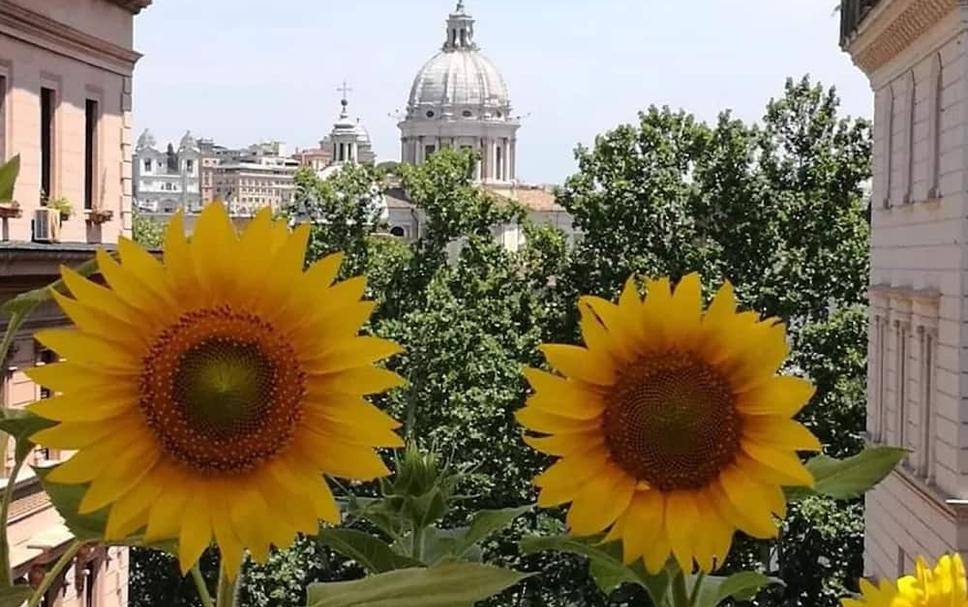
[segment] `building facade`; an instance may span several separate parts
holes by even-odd
[[[133,49],[133,17],[152,0],[0,0],[0,162],[20,155],[21,167],[12,202],[0,203],[0,302],[24,291],[46,285],[57,277],[60,265],[76,265],[92,258],[96,246],[109,246],[130,229],[132,184],[132,74],[139,56]],[[25,583],[37,583],[73,539],[28,466],[18,477],[8,532],[14,573]],[[67,572],[49,591],[45,604],[66,607],[120,607],[127,604],[127,550],[84,548]],[[49,395],[26,377],[24,370],[56,359],[31,337],[38,328],[66,325],[66,320],[53,305],[46,305],[30,318],[15,337],[10,355],[0,363],[0,405],[17,408]],[[37,449],[27,462],[35,466],[60,460],[69,453]],[[47,204],[54,199],[67,199],[73,211],[63,218],[61,212]],[[8,444],[2,475],[11,473],[12,453]],[[0,331],[6,331],[5,319],[0,317]]]
[[[225,200],[231,214],[239,216],[251,216],[264,207],[276,209],[289,204],[293,198],[295,190],[294,178],[300,162],[290,156],[282,142],[263,142],[241,149],[230,149],[219,146],[212,146],[208,157],[214,159],[210,168],[203,167],[203,171],[210,171],[214,199]]]
[[[968,54],[968,3],[964,0],[847,0],[841,6],[841,44],[870,80],[875,102],[873,167],[867,433],[871,442],[906,447],[911,453],[889,478],[866,496],[865,568],[868,575],[893,577],[912,570],[915,556],[968,550],[968,385],[964,380],[968,367],[968,221]]]
[[[493,62],[481,53],[475,39],[475,20],[467,13],[462,0],[447,20],[446,37],[442,49],[421,68],[413,82],[404,119],[398,124],[401,131],[401,158],[404,163],[420,164],[432,153],[445,148],[477,150],[481,157],[477,170],[477,179],[486,184],[508,184],[516,180],[517,132],[521,122],[513,115],[508,88],[502,75]]]
[[[202,205],[201,182],[201,153],[198,144],[189,131],[182,137],[177,152],[169,142],[166,152],[156,148],[156,140],[149,130],[145,130],[139,138],[135,148],[133,160],[133,203],[137,209],[144,212],[169,214],[181,209],[191,213],[200,212]]]

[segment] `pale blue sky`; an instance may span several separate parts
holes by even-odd
[[[838,88],[846,113],[870,116],[873,102],[866,79],[837,45],[838,22],[829,0],[466,0],[467,10],[477,18],[476,40],[503,72],[517,113],[527,115],[520,132],[518,176],[527,182],[559,182],[574,171],[573,148],[579,142],[590,143],[598,132],[635,119],[636,111],[653,104],[684,108],[709,121],[724,107],[749,120],[760,118],[767,100],[781,92],[785,77],[807,74]],[[151,128],[160,141],[177,140],[186,129],[229,146],[240,146],[263,139],[280,139],[295,147],[311,147],[329,130],[339,111],[337,87],[345,77],[354,89],[350,96],[352,113],[361,117],[370,131],[379,160],[399,159],[398,129],[389,114],[404,107],[414,74],[443,44],[445,17],[455,6],[455,0],[158,0],[136,19],[136,48],[146,56],[137,65],[135,84],[135,129]]]

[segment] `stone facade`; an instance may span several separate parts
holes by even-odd
[[[867,496],[865,566],[868,575],[893,577],[911,570],[917,554],[935,556],[947,550],[968,551],[968,385],[964,380],[968,365],[968,281],[968,221],[968,130],[968,54],[968,3],[963,0],[853,0],[843,3],[843,46],[869,78],[875,99],[872,210],[868,400],[867,433],[873,442],[907,447],[912,452],[895,473]]]
[[[291,203],[295,190],[294,177],[300,162],[290,156],[281,142],[264,142],[241,149],[231,149],[216,145],[202,148],[203,158],[214,159],[208,164],[203,164],[203,174],[209,174],[214,198],[225,201],[233,215],[250,216],[265,207],[276,209]],[[203,184],[207,178],[203,176]]]
[[[177,152],[170,143],[165,152],[157,149],[155,139],[149,130],[145,130],[138,140],[133,157],[134,204],[138,210],[150,213],[173,213],[180,209],[190,212],[200,212],[202,205],[201,183],[202,157],[198,144],[188,131],[181,140]]]
[[[0,207],[0,301],[55,280],[60,264],[76,265],[91,258],[96,245],[112,246],[130,227],[132,180],[131,94],[133,69],[139,56],[133,49],[133,15],[151,3],[147,0],[0,0],[0,161],[21,155],[21,169],[14,193],[17,206]],[[58,559],[72,538],[28,467],[18,476],[8,532],[15,575],[26,583],[38,582],[48,566]],[[63,607],[121,607],[127,604],[127,550],[84,549],[48,594],[45,604]],[[39,328],[64,325],[67,321],[53,305],[38,310],[15,337],[10,356],[0,363],[0,406],[19,407],[48,395],[23,374],[27,368],[55,360],[52,353],[33,340],[32,333]],[[27,464],[36,465],[58,461],[69,453],[38,449],[29,456]],[[45,205],[52,198],[67,198],[74,213],[63,221]],[[9,445],[1,474],[10,475],[12,459]],[[0,333],[7,328],[0,318]]]

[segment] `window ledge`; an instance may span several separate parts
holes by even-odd
[[[113,210],[95,209],[85,209],[84,212],[85,222],[97,225],[110,221],[113,217]]]
[[[9,202],[4,202],[0,203],[0,219],[19,218],[22,216],[22,210],[19,203],[13,201]]]

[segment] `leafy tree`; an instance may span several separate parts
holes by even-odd
[[[742,303],[787,322],[794,347],[790,368],[813,378],[818,392],[801,417],[837,456],[859,450],[864,411],[865,325],[861,309],[867,277],[869,225],[863,185],[869,179],[870,135],[866,121],[837,117],[837,95],[805,80],[787,82],[784,97],[769,103],[761,126],[748,126],[724,113],[714,128],[697,122],[688,114],[652,108],[640,114],[638,125],[624,125],[599,137],[592,149],[578,148],[579,173],[567,181],[562,200],[585,237],[573,252],[559,295],[566,303],[583,291],[612,297],[629,274],[669,274],[674,278],[699,269],[710,286],[727,278],[735,283]],[[787,590],[772,590],[763,604],[836,605],[835,594],[861,572],[860,503],[847,508],[816,498],[792,510],[777,548],[779,575],[788,581]],[[761,560],[764,548],[749,541],[733,558],[737,566]],[[573,317],[561,326],[563,340],[573,333]]]
[[[136,211],[133,213],[132,226],[132,237],[135,242],[149,249],[159,249],[163,246],[164,234],[166,222],[159,219],[151,218]]]
[[[408,350],[391,362],[410,381],[408,386],[385,397],[382,403],[402,420],[411,439],[442,454],[456,466],[474,468],[458,489],[462,496],[443,521],[449,527],[464,525],[474,509],[517,507],[535,499],[530,479],[549,462],[523,445],[513,414],[526,397],[520,366],[542,364],[535,347],[542,341],[573,342],[577,336],[575,301],[583,292],[612,298],[630,274],[679,276],[700,269],[709,288],[727,278],[736,283],[742,303],[788,323],[793,347],[789,370],[810,376],[819,390],[801,417],[822,439],[831,455],[846,456],[859,449],[864,406],[865,322],[861,306],[867,274],[868,218],[862,186],[869,177],[870,131],[865,121],[838,118],[836,94],[806,80],[788,82],[782,98],[770,102],[760,125],[748,125],[725,112],[714,124],[703,124],[687,113],[650,107],[634,125],[623,125],[598,137],[593,147],[577,149],[578,171],[566,183],[559,200],[573,216],[580,237],[574,247],[553,227],[529,225],[519,208],[502,202],[471,182],[474,155],[443,150],[418,167],[401,166],[402,181],[426,227],[413,243],[377,236],[378,221],[373,210],[383,189],[379,170],[351,167],[324,182],[305,172],[297,179],[297,204],[286,212],[291,220],[312,222],[311,259],[339,249],[347,252],[346,274],[368,272],[370,295],[380,303],[369,330],[405,344]],[[852,583],[861,569],[862,503],[844,506],[813,496],[793,506],[779,542],[771,545],[740,539],[731,567],[767,562],[789,585],[760,594],[758,605],[834,606],[834,596]],[[489,604],[550,607],[646,604],[627,587],[605,599],[595,587],[581,559],[557,553],[521,554],[517,542],[523,534],[562,532],[561,511],[532,511],[483,545],[486,558],[519,570],[539,573]],[[252,579],[242,593],[256,605],[300,605],[299,585],[306,580],[360,575],[350,564],[312,542],[279,553],[267,567],[247,567]],[[520,252],[506,251],[492,239],[494,226],[520,222],[529,240]],[[372,494],[373,486],[353,489]]]

